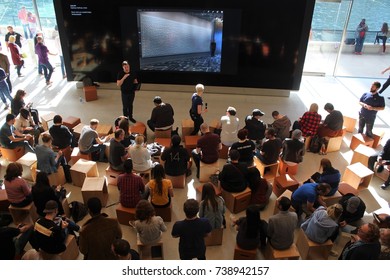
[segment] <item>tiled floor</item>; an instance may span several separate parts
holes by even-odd
[[[276,109],[282,114],[287,114],[293,122],[302,115],[313,102],[318,103],[321,108],[320,112],[324,118],[326,113],[322,108],[326,102],[332,102],[336,109],[340,110],[346,115],[356,118],[359,109],[358,100],[361,95],[371,87],[372,79],[337,78],[329,77],[303,77],[301,88],[298,92],[291,92],[290,97],[258,96],[208,93],[207,84],[203,100],[208,103],[209,112],[205,116],[205,122],[220,118],[229,106],[236,107],[241,126],[244,126],[244,118],[255,108],[259,108],[267,114],[262,119],[267,123],[273,122],[271,112]],[[91,118],[98,118],[103,124],[112,124],[117,116],[121,115],[121,107],[120,92],[113,84],[101,86],[98,90],[98,100],[91,102],[85,102],[83,98],[83,90],[76,88],[76,83],[63,81],[58,65],[53,76],[53,83],[50,87],[46,86],[43,78],[37,74],[37,70],[32,65],[28,65],[22,70],[24,78],[16,78],[16,72],[11,74],[14,87],[13,94],[20,88],[25,89],[28,93],[26,101],[32,102],[42,115],[46,112],[53,111],[65,117],[70,115],[80,117],[82,123],[88,123]],[[188,118],[188,111],[192,91],[185,92],[159,91],[144,91],[137,92],[134,104],[135,118],[145,123],[148,118],[153,107],[153,96],[160,95],[164,102],[170,103],[175,111],[175,126],[180,127],[181,120]],[[200,183],[192,176],[187,179],[187,187],[183,189],[175,189],[173,201],[173,222],[167,223],[168,231],[163,236],[165,259],[178,259],[178,240],[171,237],[170,233],[174,221],[184,218],[182,207],[183,202],[188,198],[196,197],[195,187]],[[207,247],[207,259],[233,259],[236,232],[230,225],[230,214],[227,210],[226,217],[228,226],[224,232],[223,241],[223,246]],[[331,153],[326,156],[342,174],[352,158],[352,152],[349,148],[351,134],[347,134],[344,138],[340,151]],[[307,153],[299,167],[296,177],[300,182],[304,181],[312,174],[318,170],[320,160],[324,157],[317,154]],[[384,212],[390,213],[388,202],[390,197],[390,190],[380,190],[381,180],[374,176],[368,189],[381,208],[374,211],[378,213]],[[387,105],[384,111],[379,112],[375,127],[386,131],[382,144],[388,139],[390,134],[389,123],[390,110]],[[108,207],[103,210],[111,216],[115,216],[115,205],[118,201],[118,189],[110,184],[109,189]],[[136,235],[134,230],[128,226],[122,226],[123,235],[134,247],[136,243]],[[69,201],[82,200],[80,188],[67,184],[66,188],[70,192]],[[276,197],[272,194],[269,206],[261,213],[261,217],[267,220],[273,212]],[[107,164],[98,163],[99,174],[103,177]],[[3,110],[0,114],[0,122],[3,123],[7,112]],[[1,176],[3,176],[6,162],[2,161]],[[149,142],[153,140],[153,133],[148,131]],[[367,212],[366,220],[371,220],[372,214]],[[340,251],[341,242],[334,248]],[[224,161],[220,159],[219,164],[223,167]],[[258,258],[262,260],[263,256],[259,253]],[[244,215],[243,211],[236,216]]]

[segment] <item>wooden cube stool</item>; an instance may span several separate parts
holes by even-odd
[[[324,201],[327,207],[328,207],[334,204],[338,203],[342,196],[342,194],[338,191],[337,191],[331,196],[321,196],[322,200]]]
[[[380,145],[385,133],[384,131],[376,129],[373,129],[373,136],[374,142],[372,146],[372,148],[376,148]]]
[[[22,223],[26,223],[33,224],[38,218],[38,216],[36,208],[33,202],[28,205],[24,207],[17,207],[10,205],[8,209],[13,219],[14,224],[18,225],[18,224]]]
[[[113,132],[112,125],[99,123],[96,129],[97,134],[98,132],[99,137],[104,137],[112,133]]]
[[[209,164],[200,161],[199,180],[201,182],[208,182],[210,181],[209,177],[213,174],[215,174],[219,169],[219,162],[217,161],[213,163]]]
[[[293,175],[297,174],[298,170],[298,163],[293,162],[285,161],[281,159],[279,161],[279,170],[278,170],[280,175],[284,175],[286,174]]]
[[[343,116],[343,121],[344,119],[343,126],[345,126],[347,132],[349,132],[353,133],[356,125],[357,120],[356,118],[352,118],[347,116]]]
[[[213,229],[211,232],[208,236],[204,238],[205,244],[207,246],[215,246],[222,245],[223,235],[223,228],[216,228],[218,229]]]
[[[71,130],[77,125],[81,123],[81,119],[77,117],[71,116],[69,116],[64,119],[63,120],[63,125],[67,127],[70,131]]]
[[[265,258],[271,260],[298,260],[300,257],[299,251],[294,243],[290,246],[290,248],[284,250],[280,250],[273,248],[269,241],[266,246],[265,253]]]
[[[358,133],[360,134],[357,134],[353,135],[351,140],[350,147],[353,151],[354,150],[360,145],[358,144],[362,144],[369,147],[372,147],[374,143],[374,139],[373,139],[369,137],[364,134]]]
[[[192,151],[192,150],[196,148],[198,139],[201,137],[197,135],[193,136],[189,135],[191,136],[185,136],[184,139],[185,147],[186,149],[190,156]]]
[[[275,178],[277,175],[277,174],[279,167],[279,161],[278,161],[275,163],[271,164],[267,164],[263,163],[260,159],[255,156],[252,158],[254,159],[254,163],[256,167],[259,171],[262,177],[267,180],[271,180]],[[266,173],[265,170],[266,168],[270,168],[269,169]]]
[[[376,154],[376,152],[373,148],[366,146],[362,144],[359,144],[357,148],[354,151],[352,159],[350,164],[355,164],[353,163],[359,162],[363,164],[364,166],[368,167],[368,161],[369,157]]]
[[[23,178],[29,181],[34,181],[32,175],[32,169],[33,165],[37,162],[37,158],[35,153],[27,152],[27,153],[17,160],[16,162],[21,164],[23,169],[22,178]]]
[[[378,173],[377,170],[377,163],[376,163],[374,168],[375,174],[376,176],[380,178],[384,181],[388,181],[387,180],[389,176],[389,172],[385,167],[384,170],[382,172]]]
[[[66,249],[65,251],[60,254],[59,255],[62,261],[63,260],[74,260],[78,259],[79,253],[79,248],[77,244],[75,236],[71,234],[68,234],[65,241]]]
[[[340,182],[338,187],[338,191],[341,195],[345,195],[349,193],[351,193],[357,196],[359,195],[359,191],[358,190],[347,183],[343,182]]]
[[[172,176],[166,175],[166,179],[172,180],[171,181],[174,189],[175,188],[185,188],[186,184],[186,175],[184,174],[182,175],[176,176]]]
[[[19,159],[25,154],[25,150],[23,146],[12,149],[9,149],[4,147],[0,147],[0,149],[2,157],[8,161],[12,162],[16,162]]]
[[[145,136],[145,140],[147,136],[146,132],[147,133],[146,127],[144,123],[140,122],[136,122],[135,124],[130,127],[130,130],[132,134],[140,134]]]
[[[99,175],[96,162],[86,160],[82,159],[79,159],[71,168],[70,170],[73,183],[73,185],[80,187],[82,187],[84,183],[85,178],[90,177],[98,177]]]
[[[110,166],[109,166],[105,169],[106,179],[107,177],[107,182],[110,186],[111,185],[117,186],[117,180],[119,175],[123,173],[124,172],[116,171],[110,168]]]
[[[236,244],[236,246],[234,252],[234,260],[255,260],[257,257],[257,249],[247,250],[245,250],[241,248]]]
[[[43,127],[45,131],[49,130],[49,122],[53,120],[54,116],[57,115],[55,112],[47,112],[43,114],[40,114],[42,126]]]
[[[59,166],[56,173],[52,173],[49,175],[48,176],[50,185],[56,185],[54,186],[63,185],[67,182],[66,181],[64,170],[62,166]]]
[[[374,172],[369,169],[359,162],[358,162],[351,165],[347,166],[342,179],[345,183],[347,183],[356,189],[367,188],[373,176]]]
[[[141,260],[162,260],[164,259],[163,250],[163,244],[161,240],[157,243],[152,245],[144,245],[139,239],[137,235],[137,244],[138,250],[140,257]]]
[[[103,177],[86,177],[84,181],[81,191],[84,203],[85,204],[87,205],[88,200],[93,197],[98,197],[101,202],[102,206],[106,206],[108,198],[108,193],[106,179]]]
[[[85,100],[86,102],[93,101],[98,99],[97,94],[97,90],[96,86],[87,86],[83,87],[83,88]]]
[[[172,218],[172,199],[169,207],[159,208],[155,207],[155,210],[156,216],[160,216],[163,220],[165,222],[171,222]]]
[[[250,188],[247,187],[244,191],[238,193],[234,193],[228,192],[222,189],[222,196],[225,201],[226,207],[227,208],[228,208],[231,213],[235,214],[240,212],[246,210],[249,205],[249,203],[251,199],[251,192]]]
[[[120,224],[129,226],[129,221],[134,221],[135,219],[135,208],[127,208],[123,206],[119,203],[116,209],[116,211],[117,219]]]
[[[142,177],[143,181],[145,185],[152,179],[152,168],[149,169],[144,171],[138,171],[133,169],[133,172],[137,174]]]
[[[81,133],[82,129],[86,126],[88,125],[81,123],[79,124],[78,124],[73,128],[73,132],[74,140],[77,142],[79,140]]]
[[[155,129],[154,134],[156,139],[157,138],[169,138],[169,139],[171,138],[172,128],[172,127],[166,130]]]
[[[226,145],[222,144],[222,148],[223,149],[219,150],[219,158],[224,159],[228,159],[229,155],[228,156],[229,148],[231,147],[227,146],[224,146]]]
[[[327,240],[325,243],[321,244],[314,242],[309,239],[308,238],[302,229],[300,229],[299,232],[298,239],[296,245],[303,260],[327,260],[330,252],[333,246],[333,242],[331,240]]]
[[[67,148],[61,149],[61,150],[68,164],[69,164],[70,160],[71,160],[72,150],[71,146],[70,145],[66,147]]]
[[[184,136],[190,136],[194,129],[194,122],[190,119],[185,119],[181,121],[182,135],[182,139],[186,137]]]
[[[71,159],[73,163],[75,163],[80,159],[82,159],[92,161],[92,154],[90,153],[87,154],[81,153],[78,147],[74,147],[72,152],[71,155]]]
[[[273,185],[273,193],[278,197],[282,195],[287,189],[291,191],[292,192],[296,190],[299,186],[299,182],[291,175],[287,174],[283,175],[282,175],[275,177]]]
[[[0,212],[7,212],[9,211],[8,207],[10,206],[10,202],[9,202],[7,194],[5,189],[1,189],[1,186],[0,188]]]
[[[328,153],[338,151],[340,150],[343,140],[343,136],[338,136],[336,137],[330,137],[327,144],[326,151]]]
[[[155,138],[155,141],[153,142],[156,142],[161,145],[165,148],[167,148],[171,146],[171,138]]]

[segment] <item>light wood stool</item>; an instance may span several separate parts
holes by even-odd
[[[288,175],[293,175],[297,174],[298,170],[298,163],[293,162],[285,161],[281,159],[279,161],[279,174],[281,175],[290,174]]]
[[[190,136],[194,129],[194,122],[190,119],[185,119],[181,121],[182,135],[182,139],[186,137],[184,136]]]
[[[119,203],[116,209],[116,211],[117,219],[120,224],[129,226],[129,221],[134,221],[135,219],[135,208],[128,208],[123,206]]]
[[[186,175],[184,174],[182,175],[176,176],[172,176],[166,175],[166,179],[172,180],[171,181],[174,189],[175,188],[181,188],[181,189],[185,188],[186,184]]]
[[[376,152],[373,148],[366,146],[362,144],[359,144],[357,148],[354,151],[352,159],[350,164],[355,164],[353,163],[359,162],[363,164],[364,166],[368,167],[368,161],[369,157],[376,154]]]
[[[12,162],[16,162],[19,159],[25,154],[25,150],[24,147],[20,146],[22,147],[17,147],[13,149],[9,149],[4,147],[0,147],[0,149],[2,157],[8,161]]]
[[[256,167],[259,171],[262,177],[267,180],[271,180],[275,178],[277,175],[277,174],[279,167],[279,161],[275,162],[277,163],[267,164],[263,163],[260,159],[255,156],[252,158],[254,159],[254,163]],[[270,170],[266,172],[265,171],[266,168],[269,168]]]
[[[14,224],[18,225],[19,224],[24,223],[33,224],[38,218],[38,216],[36,208],[33,202],[28,205],[24,207],[17,207],[10,205],[8,209],[13,219]]]
[[[345,195],[349,193],[351,193],[357,196],[359,195],[359,191],[358,190],[347,183],[345,182],[340,182],[338,187],[338,191],[341,195]]]
[[[210,235],[204,238],[205,244],[207,246],[217,246],[222,245],[223,235],[223,228],[216,228],[218,229],[213,229],[210,234]]]
[[[107,183],[110,185],[112,185],[117,186],[117,182],[118,178],[119,175],[124,173],[125,172],[116,171],[110,168],[110,166],[108,166],[105,170],[105,174],[107,179]]]
[[[140,259],[143,260],[162,260],[164,259],[163,248],[163,244],[161,240],[157,243],[152,245],[144,245],[139,239],[137,235],[137,243],[138,251],[140,255]]]
[[[81,119],[77,117],[71,116],[69,116],[64,119],[63,120],[63,125],[67,127],[70,131],[71,130],[77,125],[81,123]]]
[[[236,246],[234,252],[234,260],[255,260],[257,256],[257,249],[247,250],[245,250],[241,248],[236,244]]]
[[[280,197],[287,189],[291,191],[292,192],[296,190],[299,186],[299,182],[292,175],[286,174],[275,177],[273,185],[273,193],[278,197]]]
[[[284,250],[280,250],[273,248],[269,241],[266,246],[265,253],[265,258],[271,260],[298,260],[300,257],[299,251],[294,243],[290,246],[290,248]]]
[[[86,160],[82,159],[79,159],[70,169],[73,185],[80,187],[82,187],[84,183],[85,178],[90,177],[99,177],[99,173],[98,171],[96,162]]]
[[[373,129],[373,136],[374,142],[372,146],[372,148],[376,148],[380,145],[385,133],[384,131],[376,129]]]
[[[250,188],[247,187],[244,191],[238,193],[234,193],[228,192],[222,189],[222,196],[225,201],[226,207],[227,208],[228,208],[231,213],[235,214],[240,212],[246,210],[249,205],[249,203],[251,199],[251,192]]]
[[[356,118],[352,118],[347,116],[343,116],[344,121],[342,125],[346,127],[346,131],[349,132],[353,133],[356,125],[357,120]]]
[[[49,122],[53,120],[54,116],[57,115],[55,112],[48,112],[44,114],[41,114],[41,119],[42,127],[43,127],[45,131],[49,130]]]
[[[356,189],[367,188],[373,176],[374,172],[369,169],[359,162],[358,162],[351,165],[347,166],[342,179],[345,183],[347,183]]]
[[[75,236],[71,234],[68,234],[66,238],[65,244],[66,246],[66,250],[60,254],[59,255],[62,261],[63,260],[74,260],[78,259],[79,253],[79,248],[77,244]]]
[[[160,208],[155,207],[155,210],[156,216],[160,216],[163,220],[165,222],[171,222],[172,218],[172,200],[171,198],[171,202],[169,206],[168,207]]]
[[[172,129],[172,127],[166,130],[155,129],[154,133],[155,137],[156,138],[167,138],[171,139]],[[156,140],[154,141],[157,142]]]
[[[331,240],[327,240],[325,243],[321,244],[314,242],[309,239],[308,238],[302,229],[300,229],[299,232],[298,239],[296,245],[300,253],[302,259],[305,260],[327,260],[330,252],[333,246],[333,242]]]
[[[213,174],[215,174],[219,169],[219,162],[217,161],[213,163],[209,164],[200,161],[199,180],[201,182],[208,182],[210,181],[209,177]]]
[[[343,136],[338,136],[336,137],[330,137],[327,144],[326,151],[328,153],[338,151],[340,150],[343,140]]]
[[[353,151],[354,150],[360,145],[358,144],[362,144],[366,146],[371,147],[373,146],[374,141],[373,139],[369,137],[364,134],[358,133],[360,134],[357,134],[353,135],[351,140],[350,147]]]
[[[97,91],[96,86],[85,86],[83,88],[85,99],[86,102],[93,101],[98,99],[97,95]]]
[[[84,203],[85,204],[87,204],[88,200],[93,197],[98,197],[101,202],[102,206],[107,206],[108,194],[106,179],[103,177],[86,177],[84,181],[81,191]]]
[[[27,153],[17,160],[16,162],[21,164],[23,168],[22,177],[23,178],[29,181],[34,181],[32,175],[32,171],[33,165],[37,162],[37,158],[35,153],[27,152]]]

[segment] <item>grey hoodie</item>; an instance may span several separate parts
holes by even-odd
[[[326,242],[334,233],[338,228],[338,224],[332,219],[328,216],[326,208],[321,206],[315,210],[315,211],[301,226],[308,238],[313,241],[321,244]]]

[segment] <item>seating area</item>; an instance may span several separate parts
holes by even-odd
[[[132,248],[137,250],[137,244],[135,231],[129,225],[129,221],[134,219],[135,209],[125,209],[118,204],[118,190],[116,185],[117,173],[108,170],[108,163],[92,163],[92,165],[96,164],[96,168],[92,167],[92,175],[87,174],[90,170],[85,171],[80,169],[77,164],[78,160],[85,161],[91,161],[89,155],[80,154],[75,147],[71,162],[74,173],[72,175],[73,183],[64,185],[70,194],[67,201],[85,201],[82,189],[86,179],[95,178],[103,178],[106,174],[106,192],[102,189],[92,191],[96,195],[103,194],[102,199],[106,199],[106,207],[102,210],[111,217],[117,217],[122,229],[124,238],[128,240],[132,246]],[[241,197],[233,199],[233,206],[231,206],[232,198],[226,198],[225,201],[227,208],[225,216],[228,228],[212,235],[213,242],[217,245],[207,249],[207,257],[209,259],[278,259],[293,259],[297,256],[286,256],[279,252],[273,252],[271,257],[266,256],[264,252],[257,250],[246,252],[235,247],[235,239],[236,233],[234,229],[229,228],[232,213],[237,218],[245,215],[245,209],[247,205],[245,199],[249,196],[245,195],[243,201]],[[371,175],[363,176],[359,170],[358,174],[348,174],[347,167],[352,164],[359,162],[365,165],[367,153],[362,153],[363,159],[352,162],[354,152],[349,147],[353,136],[352,132],[345,135],[337,139],[337,145],[341,144],[336,150],[328,155],[335,167],[339,169],[346,184],[349,188],[344,186],[339,188],[340,195],[354,190],[359,195],[359,189],[366,188],[374,189],[380,196],[387,197],[385,191],[380,190],[379,186],[383,181],[380,177]],[[304,181],[308,179],[314,172],[318,171],[319,161],[324,157],[317,154],[307,153],[304,157],[304,161],[297,166],[297,170],[294,170],[295,165],[283,168],[281,161],[275,171],[271,165],[270,170],[266,170],[267,166],[260,167],[261,173],[272,183],[274,191],[278,183],[278,177],[287,175],[292,176],[296,182],[292,187],[281,186],[286,189],[284,192],[276,191],[271,195],[270,202],[266,209],[261,212],[262,219],[268,220],[269,216],[273,214],[275,202],[278,196],[282,195],[286,195],[294,189],[296,184],[300,185]],[[195,197],[200,194],[196,189],[201,184],[195,175],[195,166],[192,166],[192,174],[188,177],[182,177],[178,178],[179,182],[175,187],[172,207],[171,212],[171,221],[165,221],[169,231],[163,234],[162,243],[164,248],[162,258],[165,259],[178,259],[177,245],[177,241],[170,236],[170,232],[175,221],[185,218],[182,208],[184,200],[190,197]],[[105,124],[111,124],[113,119],[112,112],[118,109],[119,103],[115,101],[115,106],[111,107],[111,104],[107,104],[108,94],[99,91],[99,99],[91,103],[75,104],[75,109],[82,113],[76,114],[76,112],[71,110],[68,112],[60,108],[52,108],[58,113],[68,116],[79,116],[80,121],[86,122],[93,117],[97,117]],[[150,98],[150,94],[146,96],[137,95],[135,103],[143,104],[139,106],[145,106],[145,112],[139,112],[140,109],[135,108],[136,113],[135,117],[139,122],[131,127],[138,133],[151,134],[147,142],[152,142],[155,135],[149,131],[147,127],[141,125],[141,122],[145,124],[150,112],[148,107],[145,105]],[[184,124],[182,127],[183,134],[179,133],[182,137],[183,145],[191,149],[196,148],[196,142],[199,136],[195,136],[192,142],[185,141],[183,135],[192,133],[193,123],[189,119],[188,112],[182,112],[178,108],[178,115],[175,121],[178,127],[183,120]],[[249,97],[250,103],[245,102],[239,110],[240,124],[242,128],[245,114],[248,114],[247,109],[250,104],[255,104],[257,99]],[[383,147],[388,133],[387,129],[383,129],[386,133],[382,135],[378,133],[379,140],[376,148],[374,148],[375,142],[375,138],[370,151],[380,151]],[[271,103],[272,99],[265,98],[272,106],[267,104],[265,109],[268,114],[263,117],[264,121],[268,123],[272,121],[270,115],[274,105],[276,109],[279,104]],[[216,119],[222,113],[227,109],[224,103],[223,110],[217,109],[213,113],[209,112],[205,117],[206,122]],[[82,123],[77,124],[77,120],[68,119],[67,125],[74,125],[75,134],[81,132]],[[304,109],[302,105],[286,110],[292,120],[298,117],[300,113],[295,113],[296,108],[300,108]],[[92,105],[102,108],[108,108],[101,111],[113,111],[109,114],[101,116],[97,116],[97,109],[90,109]],[[216,96],[211,94],[207,96],[209,104],[217,104],[216,100],[221,100]],[[221,169],[227,160],[220,156],[218,163],[218,168]],[[298,259],[313,258],[299,251],[296,244],[299,255]],[[6,163],[3,151],[1,161],[3,174],[4,174]],[[372,213],[366,213],[365,221],[372,221]],[[280,106],[284,108],[290,108],[290,105],[282,101]],[[166,92],[166,99],[172,98],[174,101],[174,95]],[[49,115],[46,120],[49,128],[52,122]],[[209,181],[208,174],[201,179],[205,182]],[[88,216],[78,224],[83,225],[89,217]],[[81,254],[77,257],[72,256],[66,259],[82,258]],[[357,132],[355,123],[352,130],[354,134]],[[315,259],[324,258],[322,254],[317,254],[321,257],[314,257]],[[231,102],[238,102],[238,100],[233,98]],[[183,106],[187,109],[187,100]],[[359,153],[359,144],[355,149]],[[338,197],[332,197],[333,201],[337,200]],[[174,102],[172,106],[179,108]],[[298,239],[298,231],[297,229],[296,242]],[[328,254],[327,259],[333,259]],[[351,113],[351,117],[358,117]],[[364,143],[358,143],[367,147]],[[69,102],[72,100],[67,100],[63,102]],[[237,249],[236,254],[232,253]],[[165,249],[170,247],[170,251]],[[184,122],[187,118],[187,124]],[[218,235],[223,232],[222,236]],[[352,179],[356,175],[357,178]],[[238,203],[239,207],[234,202]]]

